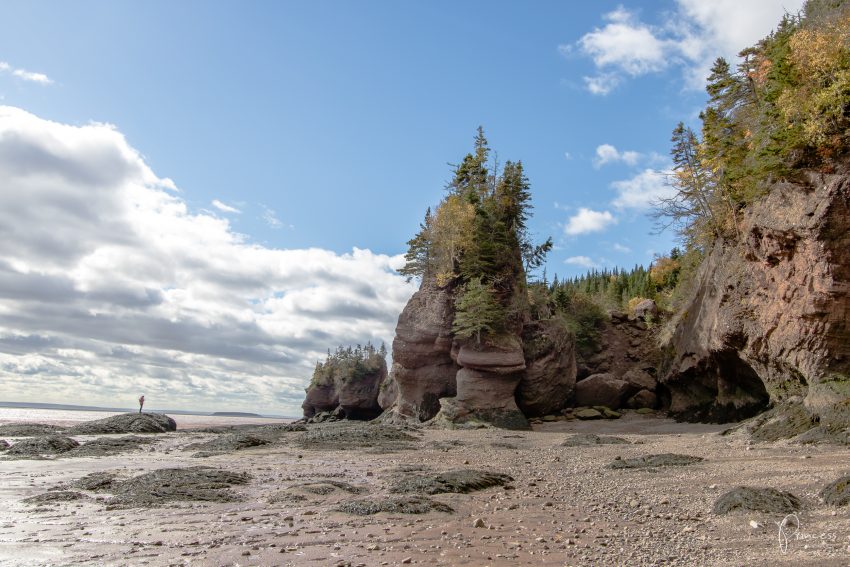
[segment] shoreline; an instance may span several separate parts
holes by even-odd
[[[850,521],[846,510],[822,504],[816,494],[826,484],[846,473],[850,449],[832,445],[798,445],[782,442],[754,444],[742,434],[718,435],[728,425],[682,424],[661,416],[627,413],[619,420],[540,423],[531,431],[400,428],[363,422],[344,422],[297,428],[253,428],[248,433],[268,437],[269,444],[199,456],[197,443],[218,442],[238,435],[192,431],[184,427],[175,432],[145,436],[154,442],[137,450],[109,456],[0,461],[0,565],[178,564],[371,566],[408,564],[449,566],[576,565],[847,565]],[[173,468],[191,471],[200,466],[250,478],[227,489],[233,500],[170,502],[153,506],[110,506],[111,493],[73,487],[92,472],[130,480],[149,472]],[[748,512],[714,515],[711,507],[720,495],[739,485],[772,487],[797,494],[802,501],[800,539],[791,540],[784,554],[778,545],[775,525],[785,514]],[[430,478],[445,471],[482,471],[511,480],[457,493],[432,492],[416,478]],[[667,452],[702,458],[693,464],[617,471],[609,465],[618,460]],[[401,509],[362,516],[343,511],[346,505],[360,509],[412,497],[436,507],[421,514],[401,513]],[[590,433],[623,437],[625,445],[563,446],[572,435]],[[27,504],[24,499],[60,490],[80,492],[76,500]],[[426,491],[407,496],[399,481]]]

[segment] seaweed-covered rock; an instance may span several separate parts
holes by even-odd
[[[78,424],[68,429],[66,433],[70,435],[91,435],[137,433],[160,433],[176,431],[176,422],[171,418],[163,414],[147,413],[125,413],[101,419]]]
[[[792,493],[778,490],[774,488],[759,488],[739,486],[719,497],[715,502],[712,510],[714,514],[720,515],[739,510],[786,514],[800,510],[800,499]]]
[[[452,513],[453,509],[449,506],[440,502],[421,496],[401,496],[403,497],[377,498],[372,498],[353,500],[342,503],[337,509],[343,512],[356,515],[370,515],[382,512],[408,514],[424,514],[433,511],[447,513]]]
[[[316,501],[321,501],[326,497],[344,494],[344,495],[361,494],[366,490],[363,487],[354,485],[347,482],[330,479],[317,479],[314,481],[297,484],[288,487],[273,494],[268,501],[271,503],[292,503],[301,502],[309,500]]]
[[[88,498],[87,496],[79,492],[71,491],[52,491],[26,498],[22,502],[28,504],[43,504],[65,502],[83,500]]]
[[[252,477],[245,473],[239,473],[207,467],[189,467],[187,468],[168,468],[155,470],[114,484],[110,490],[115,496],[107,502],[110,507],[124,508],[143,507],[156,507],[175,501],[235,502],[239,498],[229,489],[234,485],[246,484]]]
[[[312,426],[296,438],[295,443],[300,446],[309,449],[332,450],[342,450],[367,448],[383,450],[406,450],[414,448],[412,442],[417,441],[417,437],[399,427],[374,423],[350,422],[340,422]]]
[[[617,458],[606,467],[613,469],[625,469],[648,468],[670,466],[684,466],[694,464],[705,460],[701,457],[670,453],[647,455],[639,457],[627,459]]]
[[[6,451],[9,447],[10,446],[8,442],[6,440],[0,439],[0,451]]]
[[[65,453],[79,446],[78,442],[71,438],[59,435],[44,435],[44,436],[28,438],[18,442],[13,445],[8,450],[6,454],[16,456],[28,456],[55,455]]]
[[[108,490],[114,486],[118,482],[115,474],[107,472],[93,472],[73,482],[72,486],[79,489],[91,491],[97,491]]]
[[[185,449],[190,450],[201,449],[192,457],[206,457],[250,448],[270,444],[269,440],[247,433],[232,433],[206,442],[190,444]]]
[[[67,452],[64,456],[71,457],[96,457],[107,456],[129,451],[137,450],[143,445],[149,444],[153,443],[153,439],[136,436],[126,436],[124,437],[114,438],[108,437],[95,439],[87,442]]]
[[[566,439],[561,445],[566,447],[587,446],[591,446],[609,444],[631,444],[628,440],[620,437],[604,435],[602,436],[590,433],[585,433],[581,434],[575,434]]]
[[[8,437],[27,437],[57,434],[63,432],[66,428],[54,425],[31,423],[9,423],[0,425],[0,435]]]
[[[388,490],[393,493],[418,493],[432,495],[442,493],[467,493],[496,486],[503,486],[514,480],[507,474],[476,470],[468,470],[460,469],[434,474],[430,473],[422,474],[400,474]]]
[[[843,476],[824,487],[819,494],[826,504],[837,506],[844,506],[850,503],[850,476]]]

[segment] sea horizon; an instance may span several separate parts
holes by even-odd
[[[116,413],[136,412],[139,408],[121,407],[110,407],[70,404],[62,404],[43,402],[20,402],[0,400],[0,409],[30,409],[64,411],[91,412]],[[214,416],[234,416],[257,417],[273,419],[299,419],[301,416],[289,416],[278,414],[230,410],[203,411],[166,408],[145,408],[143,412],[150,413],[181,415]]]

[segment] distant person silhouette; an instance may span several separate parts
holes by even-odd
[[[145,398],[145,396],[143,395],[138,399],[140,406],[139,413],[142,413],[142,409],[144,404]]]

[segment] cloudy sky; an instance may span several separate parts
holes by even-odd
[[[439,201],[451,167],[469,148],[476,126],[483,125],[500,160],[524,160],[537,205],[532,229],[541,239],[551,235],[557,244],[547,263],[548,274],[573,275],[592,267],[644,265],[674,244],[673,234],[653,234],[646,214],[653,199],[664,194],[670,132],[680,119],[696,126],[706,69],[717,55],[729,58],[770,31],[784,12],[797,12],[802,0],[601,2],[595,3],[446,2],[297,2],[6,2],[0,30],[0,400],[130,406],[144,392],[152,407],[296,414],[315,361],[336,344],[390,341],[398,314],[414,288],[394,273],[426,207]]]

